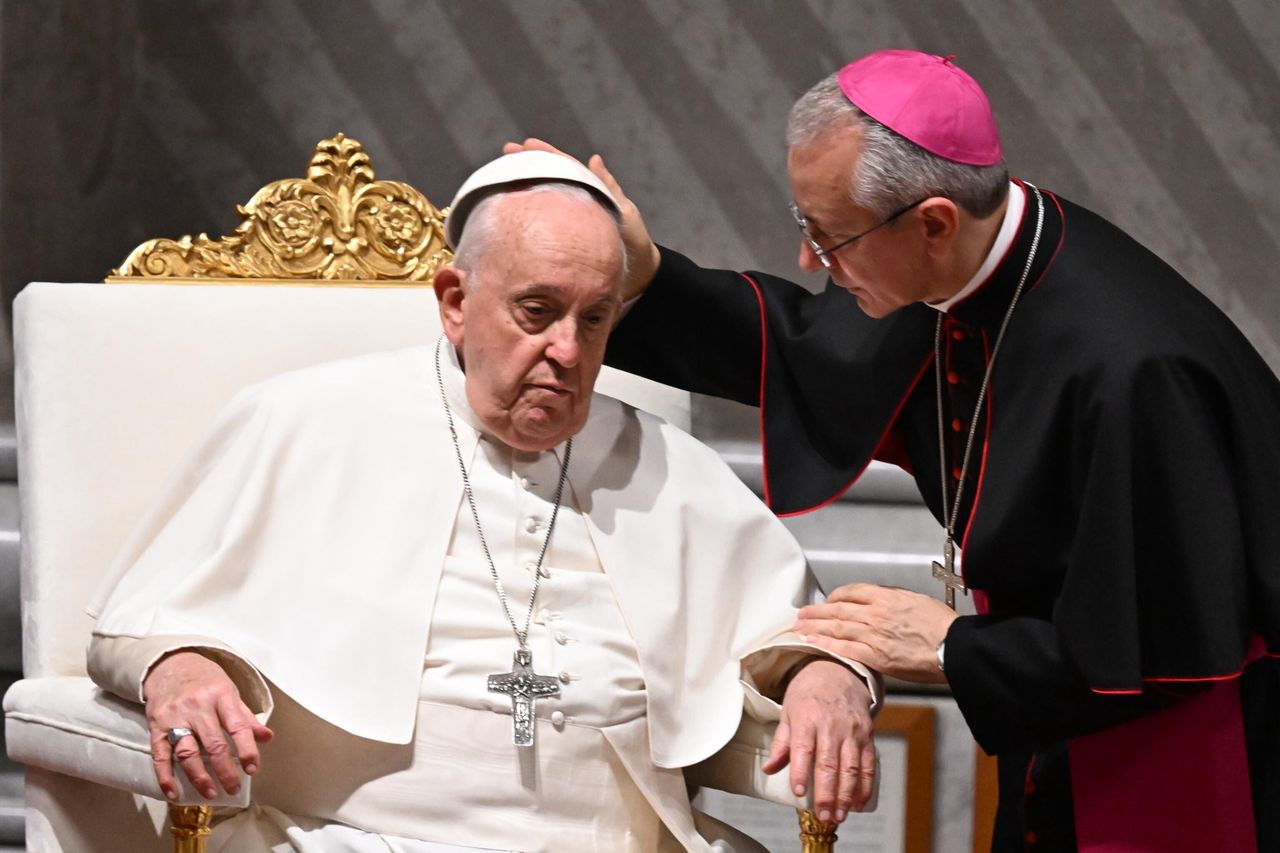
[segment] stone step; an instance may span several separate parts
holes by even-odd
[[[24,840],[23,783],[22,767],[13,762],[0,749],[0,853],[21,848],[10,848],[2,845],[22,844]],[[5,692],[19,676],[16,674],[0,675],[0,692]],[[0,746],[4,740],[0,735]]]
[[[813,512],[782,519],[804,548],[814,573],[824,591],[856,581],[903,587],[937,596],[939,585],[931,577],[931,563],[940,557],[944,531],[923,504],[913,478],[898,467],[873,461],[855,484],[837,500]],[[743,481],[761,495],[763,466],[757,442],[723,441],[711,444]]]
[[[847,583],[862,582],[898,587],[941,598],[941,585],[931,577],[931,563],[940,558],[943,536],[942,528],[924,506],[838,502],[811,513],[782,520],[802,545],[820,587],[825,593]],[[956,607],[962,615],[975,613],[972,596],[960,595]]]
[[[16,425],[12,422],[5,422],[0,419],[0,481],[17,482],[18,476]]]
[[[877,461],[872,461],[853,486],[839,497],[840,502],[857,502],[907,504],[922,504],[914,479],[904,471],[896,466]],[[759,443],[754,441],[730,440],[713,440],[707,442],[735,472],[739,477],[759,495],[763,494],[763,462]]]
[[[25,839],[24,822],[24,807],[20,788],[22,776],[18,773],[14,779],[7,778],[9,773],[0,774],[0,785],[8,786],[11,781],[18,783],[19,789],[17,796],[0,796],[0,853],[11,850],[18,851],[23,847],[11,847],[3,845],[22,845]]]
[[[19,572],[19,527],[16,438],[14,423],[0,423],[0,694],[21,675],[21,638]],[[0,853],[22,853],[24,838],[23,769],[3,755],[3,737],[0,733]]]
[[[21,671],[21,633],[19,571],[20,536],[19,531],[19,502],[18,487],[16,483],[0,481],[0,673],[17,673]]]

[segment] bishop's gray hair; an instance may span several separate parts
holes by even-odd
[[[501,230],[498,200],[516,195],[530,195],[547,192],[596,204],[608,213],[619,229],[618,236],[622,261],[621,279],[625,280],[627,273],[627,256],[621,235],[621,216],[615,207],[604,202],[599,195],[579,184],[565,181],[543,181],[512,189],[499,189],[486,195],[474,204],[466,219],[454,256],[453,265],[460,270],[473,272],[490,249],[494,238]]]
[[[934,155],[879,122],[851,103],[841,90],[837,72],[822,80],[797,100],[790,113],[785,140],[789,148],[803,147],[814,143],[830,131],[861,131],[861,153],[850,177],[849,196],[853,203],[885,219],[902,208],[929,197],[940,196],[951,200],[975,217],[982,218],[997,210],[1006,193],[1008,170],[1003,160],[991,166],[976,166],[958,163]]]

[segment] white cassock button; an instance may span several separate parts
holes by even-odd
[[[527,477],[522,476],[519,480],[519,483],[521,487],[527,490],[529,488],[530,482]]]
[[[571,674],[567,671],[561,671],[558,676],[561,683],[565,684],[569,684],[572,680]]]
[[[550,572],[547,566],[543,565],[539,570],[541,577],[545,579],[550,577]]]
[[[531,518],[525,522],[525,528],[528,533],[535,533],[538,529],[538,520]]]
[[[553,725],[558,728],[563,727],[565,720],[565,716],[562,711],[556,710],[550,716],[550,720]]]
[[[554,636],[555,641],[559,644],[563,645],[567,644],[568,640],[567,635],[563,632],[557,632]]]

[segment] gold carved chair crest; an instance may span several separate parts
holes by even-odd
[[[370,159],[359,142],[340,133],[317,144],[305,178],[277,180],[261,188],[247,204],[236,207],[243,221],[231,235],[214,240],[203,234],[172,239],[151,239],[138,246],[106,280],[110,281],[163,279],[171,283],[186,279],[253,279],[255,284],[338,282],[345,284],[418,283],[429,285],[437,268],[452,257],[442,236],[444,214],[407,183],[376,179]]]

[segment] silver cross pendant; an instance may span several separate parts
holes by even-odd
[[[533,671],[531,651],[519,648],[515,653],[511,672],[492,674],[487,677],[488,691],[510,695],[513,717],[513,741],[516,746],[529,747],[533,745],[533,725],[536,699],[558,696],[561,690],[556,678],[538,675]]]
[[[936,561],[932,562],[932,576],[943,583],[945,587],[945,604],[954,611],[956,607],[955,602],[955,591],[959,590],[968,593],[963,577],[955,573],[955,546],[949,535],[944,546],[944,555],[945,565]]]

